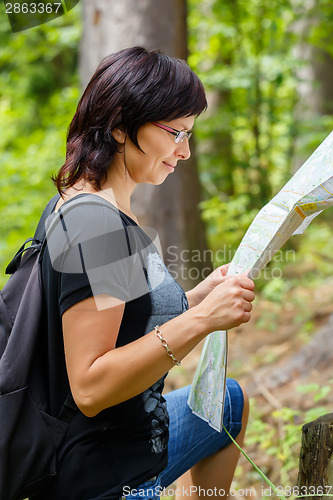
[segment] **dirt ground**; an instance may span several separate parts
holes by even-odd
[[[259,297],[255,300],[252,318],[249,323],[229,332],[229,352],[228,375],[238,380],[247,391],[250,397],[251,406],[256,417],[260,416],[262,422],[269,425],[265,429],[281,426],[274,418],[274,412],[286,408],[304,412],[316,406],[325,406],[330,413],[329,407],[333,408],[333,391],[329,391],[326,396],[316,403],[313,392],[305,394],[297,390],[298,385],[317,384],[321,387],[332,383],[333,339],[333,279],[329,279],[324,283],[313,289],[296,288],[290,291],[284,303],[274,303]],[[262,488],[268,488],[244,457],[241,457],[236,475],[235,483],[240,494],[234,494],[234,498],[262,498],[271,496],[269,492],[263,493]],[[277,449],[273,455],[265,454],[261,448],[250,442],[244,446],[245,451],[273,482],[281,480],[281,474],[276,469],[284,465],[283,458]],[[191,383],[201,350],[200,345],[182,361],[182,365],[172,370],[166,380],[166,392]],[[297,469],[286,475],[285,480],[296,485],[297,477]],[[293,423],[301,424],[305,423],[294,417]],[[238,488],[249,489],[247,495]],[[252,443],[255,431],[251,430]],[[249,429],[252,424],[250,416]],[[252,494],[250,488],[255,489]]]

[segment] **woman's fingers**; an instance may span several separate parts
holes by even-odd
[[[240,274],[242,275],[237,275],[227,276],[224,281],[229,281],[230,285],[234,285],[239,286],[246,290],[251,290],[252,292],[255,288],[255,285],[253,281],[244,274]]]
[[[243,297],[246,301],[251,302],[255,299],[255,295],[253,291],[244,289],[242,292]]]
[[[251,312],[253,307],[251,302],[246,301],[244,305],[244,311],[247,312]]]
[[[244,274],[240,275],[239,274],[240,280],[240,284],[244,289],[253,290],[254,290],[255,286],[254,282]]]
[[[255,286],[253,281],[244,274],[240,275],[228,276],[214,288],[201,303],[199,307],[203,310],[203,315],[211,326],[211,331],[218,329],[228,330],[250,320],[252,308],[252,302],[255,297],[254,290]]]
[[[230,263],[223,265],[218,267],[217,269],[221,272],[222,276],[225,277],[227,273],[228,269],[230,265]]]

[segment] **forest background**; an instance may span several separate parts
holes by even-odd
[[[230,261],[247,228],[261,207],[269,201],[333,129],[333,7],[330,0],[223,0],[187,0],[188,63],[204,81],[209,97],[209,110],[197,120],[195,128],[196,154],[201,190],[200,209],[213,267]],[[23,240],[32,235],[43,207],[55,191],[50,178],[64,162],[66,132],[81,92],[78,66],[82,25],[80,4],[64,16],[39,27],[13,34],[0,2],[0,151],[1,165],[0,188],[0,288],[5,282],[4,268]],[[263,365],[269,374],[276,363],[282,362],[289,348],[298,349],[310,342],[319,327],[333,310],[332,252],[333,240],[332,224],[333,212],[329,209],[317,218],[302,236],[293,237],[257,281],[256,313],[248,329],[235,339],[228,373],[249,383],[251,373]],[[254,454],[257,461],[278,485],[289,486],[296,482],[301,424],[330,410],[331,378],[323,380],[292,385],[303,397],[291,406],[271,392],[258,391],[267,404],[254,399],[246,449]],[[254,487],[258,493],[263,483],[242,461],[235,479],[235,488]],[[195,361],[171,372],[170,387],[191,382]],[[293,344],[285,336],[285,322],[292,323]],[[250,338],[255,340],[256,350],[244,349]],[[195,268],[195,254],[190,265]],[[284,350],[278,342],[283,337]]]

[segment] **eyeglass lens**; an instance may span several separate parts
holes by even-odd
[[[185,131],[179,131],[175,136],[175,142],[178,143],[182,143],[185,139],[186,137],[189,140],[192,134]]]

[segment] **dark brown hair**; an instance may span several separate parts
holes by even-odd
[[[139,127],[151,121],[168,121],[186,116],[199,115],[207,106],[204,88],[199,78],[183,60],[171,58],[156,51],[148,51],[140,47],[132,47],[110,55],[103,60],[89,82],[78,104],[77,109],[69,128],[67,139],[66,159],[57,176],[53,180],[61,194],[65,188],[72,186],[81,178],[87,179],[96,189],[101,189],[101,184],[105,181],[107,170],[114,155],[118,150],[118,145],[111,132],[116,127],[122,126],[133,143],[138,147],[137,134]]]

